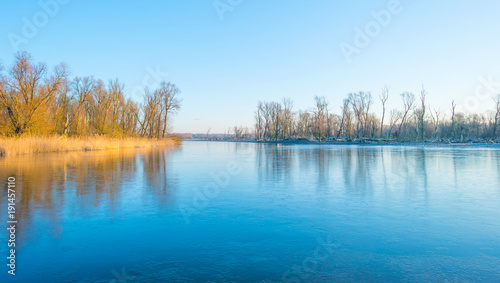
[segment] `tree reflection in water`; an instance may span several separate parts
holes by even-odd
[[[112,150],[92,152],[78,152],[55,154],[40,154],[0,158],[0,178],[2,187],[6,187],[7,178],[13,175],[16,179],[16,217],[19,221],[18,226],[18,240],[19,246],[23,246],[33,238],[38,237],[42,234],[49,233],[51,237],[58,238],[62,232],[62,222],[67,215],[76,218],[93,218],[103,216],[119,215],[124,209],[129,209],[134,203],[145,204],[153,204],[148,207],[157,207],[163,210],[171,208],[171,192],[176,189],[177,177],[171,173],[171,156],[181,148],[151,148],[147,149]],[[7,198],[2,195],[0,208],[2,212],[7,210]],[[46,232],[42,227],[51,227]],[[131,200],[130,195],[137,197]]]

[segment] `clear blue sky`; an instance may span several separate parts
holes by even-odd
[[[117,78],[125,84],[128,95],[140,99],[135,90],[142,88],[150,70],[158,69],[164,78],[178,85],[182,92],[182,107],[174,122],[174,131],[179,132],[221,132],[233,125],[252,126],[253,113],[259,100],[281,100],[284,96],[293,99],[296,109],[308,109],[314,106],[313,96],[325,96],[330,103],[330,111],[339,112],[339,106],[347,93],[361,90],[370,91],[377,98],[385,83],[391,87],[389,108],[401,107],[399,94],[404,91],[418,92],[423,83],[427,87],[429,104],[447,111],[453,97],[460,106],[469,98],[479,103],[463,109],[478,112],[491,107],[490,93],[481,88],[481,79],[491,77],[490,92],[500,92],[500,72],[499,1],[449,1],[399,0],[397,5],[387,1],[319,1],[264,0],[148,1],[65,1],[45,11],[41,4],[50,1],[3,1],[0,13],[0,59],[4,65],[11,65],[15,51],[12,38],[16,37],[19,49],[29,51],[36,60],[52,65],[62,62],[68,63],[73,76],[93,75],[104,80]],[[340,46],[347,44],[355,47],[356,28],[373,31],[368,41],[348,62]],[[380,29],[373,25],[375,18],[372,12],[391,11],[391,18],[378,24]],[[35,33],[27,29],[23,17],[38,28]],[[374,111],[380,116],[380,103],[375,99]],[[150,79],[145,83],[154,86],[156,80]]]

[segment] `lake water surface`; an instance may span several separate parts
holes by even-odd
[[[500,148],[325,145],[287,145],[217,142],[186,141],[182,146],[168,149],[41,154],[0,159],[2,194],[0,205],[1,235],[0,252],[4,262],[0,276],[0,282],[220,282],[441,281],[457,282],[500,281]],[[17,189],[16,214],[18,222],[16,277],[7,274],[7,207],[6,182],[8,176],[15,176]]]

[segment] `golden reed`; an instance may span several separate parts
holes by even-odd
[[[88,137],[40,136],[25,136],[21,137],[9,138],[0,137],[0,156],[5,155],[20,155],[38,153],[59,152],[82,151],[106,150],[111,149],[134,148],[169,146],[180,145],[182,141],[176,138],[155,139],[143,138],[116,138],[96,136]]]

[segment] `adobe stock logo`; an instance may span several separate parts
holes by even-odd
[[[38,2],[38,5],[41,9],[34,13],[31,18],[23,17],[22,18],[23,25],[22,25],[20,34],[12,32],[8,33],[7,37],[13,49],[17,52],[22,44],[26,44],[37,35],[39,30],[44,27],[49,23],[50,19],[55,17],[59,13],[61,5],[65,5],[71,1],[69,0],[42,0]]]
[[[474,93],[464,98],[461,104],[457,105],[457,112],[466,112],[473,113],[478,111],[482,107],[488,106],[492,104],[491,99],[495,97],[496,94],[500,93],[500,80],[495,80],[491,74],[487,76],[482,76],[478,77],[479,84],[476,87]]]
[[[404,10],[399,0],[390,0],[385,8],[377,12],[373,11],[370,13],[373,19],[369,21],[365,24],[363,28],[357,27],[354,28],[355,33],[352,44],[344,42],[340,43],[340,48],[348,64],[352,61],[353,55],[359,55],[362,51],[365,48],[371,43],[372,39],[376,37],[381,33],[382,29],[388,26],[391,22],[394,16],[399,14]]]
[[[224,21],[224,16],[227,12],[231,12],[244,1],[242,0],[216,0],[214,1],[213,2],[213,6],[221,22]]]
[[[149,66],[148,65],[145,69],[147,73],[143,78],[142,83],[142,85],[137,85],[131,89],[131,94],[134,96],[138,97],[142,96],[143,92],[145,88],[153,88],[159,86],[159,85],[163,80],[167,80],[167,79],[169,75],[167,72],[162,72],[159,65],[156,65],[155,69],[154,69]]]

